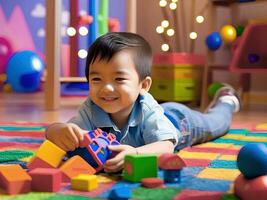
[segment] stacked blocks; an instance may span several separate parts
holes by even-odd
[[[86,134],[83,141],[80,145],[80,147],[73,151],[68,153],[69,156],[79,155],[80,156],[85,160],[93,167],[95,168],[97,172],[103,169],[103,166],[108,159],[112,157],[112,152],[106,147],[109,145],[117,145],[121,144],[116,140],[116,138],[113,134],[104,132],[100,129],[96,129],[96,130],[88,132],[87,136]]]
[[[97,177],[98,176],[94,175],[81,174],[77,176],[73,178],[72,177],[71,183],[72,189],[84,191],[90,191],[96,189],[98,186]]]
[[[48,140],[45,140],[43,144],[41,145],[36,154],[32,159],[27,166],[29,170],[31,170],[35,168],[57,168],[61,162],[66,153],[66,152]]]
[[[20,165],[1,165],[0,168],[0,187],[4,189],[5,190],[7,194],[13,194],[26,193],[30,191],[31,189],[31,181],[32,179],[25,171]]]
[[[165,101],[178,101],[182,102],[189,101],[194,101],[198,99],[200,95],[201,77],[202,71],[202,67],[205,63],[205,56],[196,54],[186,53],[165,52],[163,53],[159,53],[154,55],[153,60],[152,75],[153,83],[150,91],[153,96],[158,100]]]
[[[168,153],[164,153],[166,154],[162,154],[159,158],[159,167],[164,170],[164,181],[167,183],[180,183],[181,169],[186,166],[185,162],[176,154]]]
[[[31,183],[32,190],[36,191],[49,192],[56,192],[60,190],[61,186],[61,182],[62,174],[60,170],[58,169],[39,168],[37,168],[30,171],[29,174],[32,178],[32,185]]]
[[[70,182],[71,178],[72,178],[80,174],[95,174],[96,172],[96,170],[84,160],[79,156],[74,156],[72,157],[64,163],[62,165],[60,168],[63,174],[62,173],[62,178],[63,182]]]
[[[138,182],[142,180],[144,178],[153,177],[157,177],[158,166],[157,165],[157,156],[155,155],[126,155],[125,157],[124,170],[123,178],[128,181],[134,182]]]

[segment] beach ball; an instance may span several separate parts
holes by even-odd
[[[209,34],[206,39],[206,44],[210,50],[214,51],[218,49],[221,45],[222,44],[222,40],[220,34],[218,32],[214,32],[210,34]]]
[[[226,25],[222,27],[220,31],[220,35],[221,35],[223,41],[227,43],[230,43],[234,41],[237,35],[235,27],[234,27],[231,25]]]
[[[6,72],[6,65],[8,61],[8,60],[12,54],[13,52],[12,53],[12,48],[10,42],[6,39],[4,37],[0,37],[0,74],[2,74]]]
[[[238,168],[246,178],[250,179],[253,178],[260,176],[267,175],[267,147],[262,143],[248,143],[240,149],[240,150],[237,157],[237,164]]]
[[[41,77],[44,70],[44,64],[41,58],[35,52],[31,51],[19,51],[14,54],[9,60],[7,64],[6,75],[7,73],[7,83],[11,85],[13,91],[18,92],[35,92],[38,88],[39,90]]]

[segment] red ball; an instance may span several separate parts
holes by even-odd
[[[249,200],[253,199],[260,200],[266,200],[267,194],[267,175],[261,176],[251,179],[246,179],[241,173],[236,179],[234,183],[234,191],[235,195],[239,197],[243,200]]]

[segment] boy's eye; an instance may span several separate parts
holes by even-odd
[[[92,77],[91,81],[100,81],[101,79],[97,77],[93,78]]]
[[[114,79],[117,80],[115,81],[121,82],[127,79],[119,77]]]

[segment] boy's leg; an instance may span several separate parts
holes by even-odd
[[[216,93],[214,98],[212,102],[205,113],[198,112],[191,109],[183,105],[176,103],[168,103],[162,104],[167,116],[171,116],[171,118],[175,118],[175,115],[183,115],[188,125],[189,132],[191,133],[191,145],[205,142],[218,137],[224,135],[229,128],[232,120],[232,116],[234,112],[236,112],[240,109],[240,105],[238,97],[237,97],[234,89],[228,86],[220,88]]]

